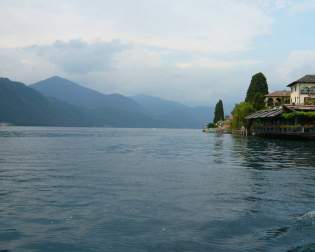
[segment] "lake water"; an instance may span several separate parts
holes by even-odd
[[[247,139],[228,135],[204,134],[196,130],[67,128],[3,127],[0,131],[0,251],[13,252],[28,251],[59,252],[126,251],[130,252],[157,251],[315,251],[315,211],[315,189],[315,142],[281,141],[252,138]]]

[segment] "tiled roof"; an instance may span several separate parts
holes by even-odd
[[[288,87],[289,87],[295,84],[300,83],[315,83],[315,75],[305,75],[305,76],[289,84]]]
[[[272,118],[280,115],[286,111],[292,111],[290,112],[297,111],[315,111],[315,105],[283,105],[282,107],[272,108],[274,109],[263,110],[257,111],[245,117],[245,119],[249,119],[268,118]]]
[[[244,118],[248,120],[249,119],[266,118],[270,118],[275,117],[283,113],[283,109],[281,108],[274,108],[276,109],[262,110],[258,111],[251,114]]]
[[[265,96],[268,97],[286,97],[290,96],[291,92],[286,90],[281,90],[283,91],[276,91],[272,92]]]
[[[286,108],[293,111],[315,111],[315,105],[284,105],[284,108]]]

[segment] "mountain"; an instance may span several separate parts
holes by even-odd
[[[118,124],[119,118],[123,121],[122,115],[130,121],[134,118],[139,118],[132,123],[134,123],[142,117],[144,117],[142,121],[137,123],[140,127],[146,127],[148,121],[155,121],[157,125],[154,127],[159,127],[158,125],[163,127],[178,128],[201,128],[205,122],[211,121],[211,117],[213,113],[209,107],[191,107],[172,101],[145,95],[141,95],[130,97],[126,97],[118,94],[106,95],[88,88],[79,85],[69,80],[56,76],[44,80],[29,86],[38,91],[45,96],[54,98],[78,107],[96,111],[95,113],[99,115],[101,110],[106,110],[106,114],[110,116],[110,120],[113,124],[115,120],[115,125]]]
[[[48,99],[36,91],[21,83],[12,81],[6,78],[0,78],[0,121],[11,123],[17,125],[65,125],[73,123],[79,119],[80,115],[78,110],[66,104],[60,103],[53,99]]]
[[[180,110],[184,110],[188,108],[188,107],[179,103],[172,101],[167,100],[152,96],[146,95],[138,95],[130,97],[132,99],[142,106],[146,108],[146,111],[150,113],[152,115],[157,116],[169,113],[173,111]]]
[[[91,89],[84,87],[69,80],[62,78],[58,76],[56,76],[43,80],[29,86],[48,97],[53,97],[61,101],[63,101],[75,106],[93,109],[102,107],[111,108],[128,111],[132,112],[143,113],[143,108],[133,100],[127,97],[117,94],[106,95]]]
[[[86,108],[75,106],[59,100],[55,98],[47,97],[34,89],[27,86],[22,83],[12,81],[6,78],[0,78],[0,122],[10,123],[16,125],[60,126],[96,126],[119,127],[168,127],[168,125],[141,113],[131,113],[127,111],[116,109],[110,107],[90,108]]]
[[[146,111],[156,119],[167,122],[175,127],[180,128],[200,128],[207,122],[212,121],[213,113],[213,109],[209,107],[202,106],[196,107],[190,107],[176,102],[163,99],[156,97],[145,95],[137,95],[137,96],[130,97],[136,101],[136,102],[146,108]]]

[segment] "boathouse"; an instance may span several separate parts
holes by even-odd
[[[285,137],[304,138],[315,139],[315,105],[283,105],[283,106],[265,110],[261,110],[247,116],[246,119],[248,123],[247,127],[251,135],[265,136],[278,137]]]
[[[285,137],[304,138],[315,139],[315,75],[307,75],[287,85],[291,88],[291,91],[277,91],[265,96],[266,107],[268,109],[257,111],[244,118],[247,120],[247,131],[253,135],[277,137]]]

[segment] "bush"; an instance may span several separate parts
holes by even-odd
[[[254,106],[250,103],[245,102],[241,102],[241,103],[235,105],[235,106],[232,112],[233,120],[232,118],[231,127],[233,129],[238,129],[242,127],[243,126],[247,127],[245,117],[255,111]]]
[[[217,127],[215,123],[210,123],[206,126],[209,128],[216,128]]]
[[[315,119],[315,112],[311,112],[295,111],[297,112],[283,113],[282,116],[284,119],[288,120],[296,118],[304,118]]]

